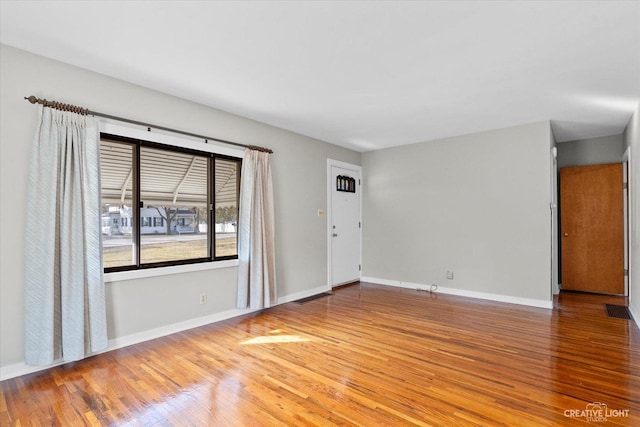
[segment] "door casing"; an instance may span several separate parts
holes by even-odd
[[[624,232],[624,268],[626,272],[624,279],[624,295],[629,297],[629,286],[631,273],[630,268],[631,251],[630,242],[630,232],[632,219],[630,215],[630,203],[631,193],[630,189],[631,185],[630,181],[631,171],[631,164],[630,147],[628,147],[623,155],[623,193]]]
[[[348,163],[332,159],[327,159],[327,248],[327,289],[331,290],[334,284],[332,279],[333,273],[333,251],[332,247],[333,231],[332,227],[333,223],[333,204],[332,197],[335,184],[332,178],[332,168],[336,167],[356,172],[360,177],[360,182],[355,185],[359,185],[357,190],[359,209],[359,220],[362,225],[362,167],[358,165]],[[358,255],[358,263],[362,267],[362,226],[359,230]],[[360,278],[362,272],[360,270]]]

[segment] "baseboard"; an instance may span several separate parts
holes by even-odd
[[[633,305],[630,302],[628,305],[628,309],[632,316],[634,321],[639,329],[640,329],[640,313],[639,313],[635,310]]]
[[[356,285],[358,285],[362,281],[359,279],[355,281],[345,282],[346,283],[336,285],[332,287],[332,291],[333,291],[344,288],[349,287]]]
[[[183,321],[109,340],[107,348],[99,352],[94,353],[88,357],[140,343],[198,327],[251,313],[260,310],[244,309],[232,309],[229,310],[201,317]],[[59,360],[49,365],[43,366],[28,365],[23,362],[5,366],[0,368],[0,381],[2,381],[24,375],[33,373],[44,370],[67,363],[69,361]],[[292,294],[277,299],[277,305],[283,304],[332,290],[325,285]]]
[[[447,294],[488,300],[528,306],[549,309],[553,309],[553,301],[550,301],[524,298],[498,294],[487,293],[454,288],[445,287],[438,285],[437,293]],[[361,281],[382,285],[412,289],[429,290],[432,285],[421,284],[384,279],[369,277],[362,277]]]
[[[226,311],[188,320],[117,338],[109,340],[107,349],[91,354],[89,357],[114,350],[165,336],[175,333],[217,322],[257,311],[249,309],[234,309]],[[5,366],[0,368],[0,381],[52,368],[70,362],[62,360],[59,360],[49,365],[41,366],[28,365],[24,363],[19,363]]]
[[[288,295],[284,297],[278,298],[278,305],[286,303],[295,301],[300,299],[305,298],[325,292],[330,292],[332,288],[325,285],[324,286],[320,286],[307,290]]]
[[[104,352],[125,347],[165,336],[217,322],[240,316],[254,312],[259,311],[258,309],[232,309],[226,311],[171,324],[145,331],[109,340],[109,347]]]

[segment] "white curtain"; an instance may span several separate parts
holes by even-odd
[[[45,365],[59,359],[67,361],[82,359],[87,355],[107,347],[105,295],[101,254],[99,148],[99,134],[96,118],[42,106],[32,149],[29,179],[25,251],[25,360],[26,364]]]
[[[256,309],[269,307],[276,303],[274,236],[274,214],[272,181],[268,153],[251,149],[247,149],[243,160],[241,174],[239,226],[238,239],[238,257],[239,261],[238,278],[238,308],[249,308]]]

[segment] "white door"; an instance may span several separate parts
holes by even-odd
[[[356,281],[360,279],[361,237],[361,219],[360,215],[361,203],[360,167],[355,165],[351,168],[343,163],[340,167],[330,163],[329,184],[331,199],[329,222],[330,253],[330,279],[332,287],[338,285]]]

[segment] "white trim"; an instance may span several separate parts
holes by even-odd
[[[67,362],[57,361],[50,365],[44,366],[36,366],[28,365],[24,363],[18,363],[1,367],[0,368],[0,381],[3,381],[17,377],[41,371],[49,369],[66,363]]]
[[[240,316],[254,312],[259,310],[243,309],[233,309],[205,316],[178,322],[149,330],[109,340],[109,347],[106,351],[125,347],[180,332],[217,322]]]
[[[361,173],[362,170],[362,166],[345,162],[333,159],[327,158],[327,165],[329,169],[331,165],[332,166],[338,167],[340,168],[355,171]]]
[[[632,316],[634,321],[639,329],[640,329],[640,313],[636,313],[632,304],[628,304],[628,309]]]
[[[359,165],[352,164],[337,160],[327,158],[327,210],[326,214],[327,220],[327,284],[330,290],[333,286],[332,281],[332,232],[332,199],[333,183],[331,171],[332,167],[337,167],[358,172],[360,181],[358,194],[359,202],[359,220],[361,225],[359,234],[360,238],[359,247],[359,259],[360,269],[359,276],[362,276],[362,202],[362,192],[364,184],[362,173],[362,167]]]
[[[232,260],[217,261],[189,264],[183,264],[179,265],[135,270],[107,273],[104,274],[105,283],[109,283],[121,281],[132,280],[143,278],[169,275],[189,272],[211,270],[233,267],[238,267],[238,262],[237,258]]]
[[[222,312],[183,321],[140,332],[109,340],[107,348],[101,351],[92,354],[88,357],[151,340],[194,328],[221,321],[258,311],[249,309],[233,309]],[[28,365],[22,362],[0,368],[0,381],[44,370],[70,362],[68,361],[59,360],[47,366],[38,366]]]
[[[626,269],[628,269],[628,274],[625,279],[625,284],[624,295],[628,297],[631,301],[630,290],[631,278],[633,273],[631,268],[632,252],[632,246],[630,241],[631,231],[635,221],[634,217],[631,213],[632,200],[633,196],[632,190],[633,188],[631,147],[627,147],[622,157],[623,169],[624,174],[624,166],[626,162],[627,191],[626,192],[626,205],[623,206],[625,223],[624,222],[625,231],[624,235],[625,243],[624,243],[626,255],[624,261]],[[634,319],[638,319],[638,317],[634,315]],[[627,305],[631,308],[631,303]],[[640,322],[640,319],[635,321]]]
[[[558,206],[558,172],[557,151],[557,147],[553,146],[551,150],[551,204],[550,202],[551,217],[551,294],[556,295],[560,293],[560,289],[558,281],[559,275],[559,259],[558,250],[559,246],[558,237],[559,229]]]
[[[288,295],[283,297],[278,298],[278,305],[283,304],[312,296],[320,293],[327,292],[331,291],[331,287],[323,286],[318,286],[318,287]]]
[[[153,128],[149,131],[144,127],[121,122],[115,122],[110,119],[100,118],[100,132],[147,141],[154,142],[166,145],[190,149],[217,154],[225,155],[234,157],[243,158],[245,150],[242,148],[230,146],[216,141],[211,141],[205,143],[200,139],[183,135],[177,136],[174,133],[168,134]]]
[[[183,321],[109,340],[108,347],[104,350],[91,354],[91,356],[107,352],[169,335],[191,329],[259,311],[260,309],[233,309]],[[49,365],[43,366],[38,366],[28,365],[23,362],[5,366],[0,368],[0,381],[52,368],[70,362],[68,361],[59,360]],[[279,298],[277,305],[283,304],[332,290],[324,286],[319,286],[314,288],[289,295]]]
[[[437,292],[438,293],[488,300],[548,309],[553,309],[553,301],[524,298],[505,295],[480,292],[454,288],[443,287],[438,285]],[[430,290],[430,285],[399,281],[368,277],[362,277],[361,281],[382,285],[411,289],[426,290]]]

